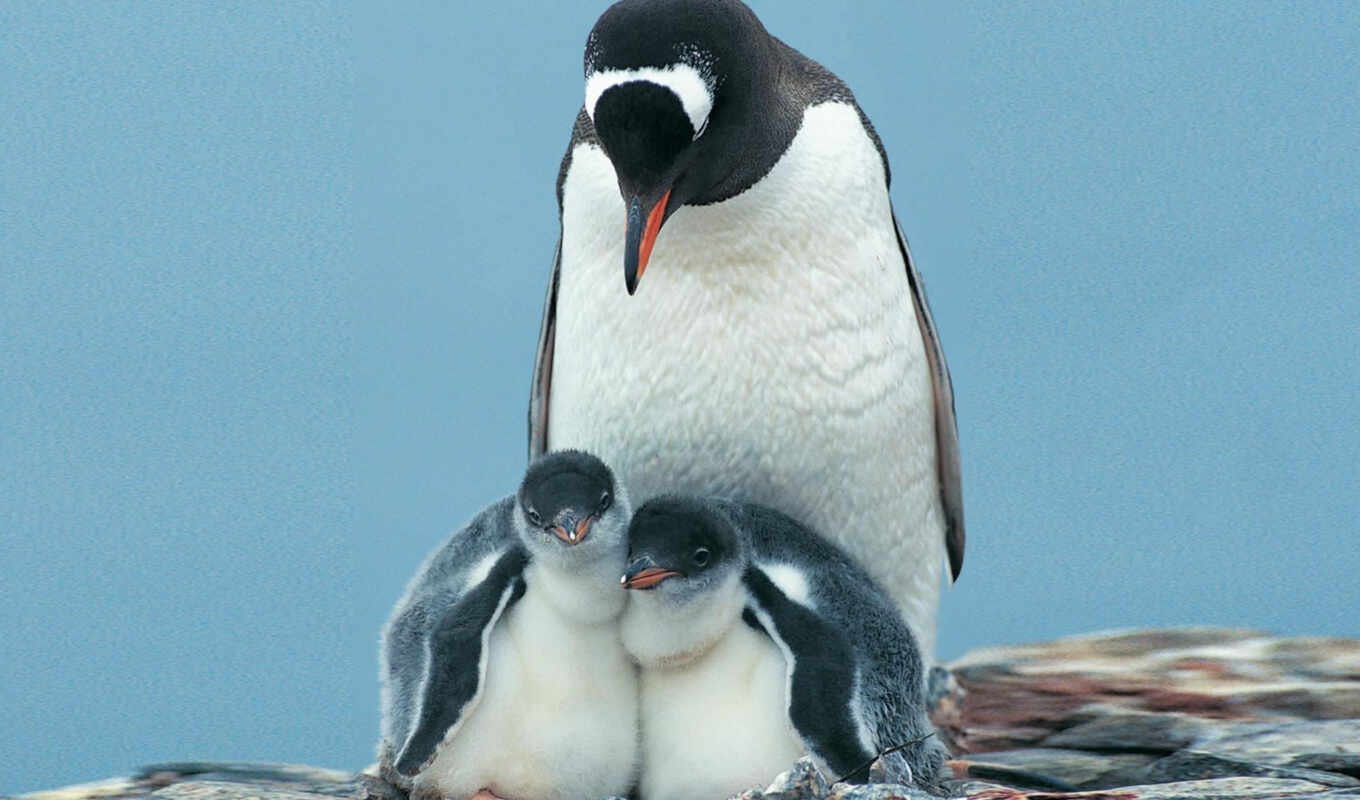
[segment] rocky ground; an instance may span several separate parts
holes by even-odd
[[[1241,630],[1179,629],[1085,636],[1040,644],[979,650],[950,665],[955,680],[936,708],[935,722],[956,755],[947,787],[951,796],[979,800],[1063,800],[1070,798],[1125,800],[1360,797],[1360,640],[1308,638],[1281,639]],[[185,763],[148,766],[130,777],[24,795],[25,800],[88,800],[125,797],[161,800],[405,800],[399,791],[374,777],[312,768],[261,764]],[[741,798],[777,800],[878,800],[928,797],[917,790],[892,785],[829,786],[807,762],[801,762],[764,790],[746,792]]]

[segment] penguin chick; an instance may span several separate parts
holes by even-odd
[[[766,783],[806,752],[829,780],[867,781],[869,764],[880,753],[903,743],[914,743],[882,757],[888,779],[935,791],[945,752],[926,716],[920,651],[891,598],[844,553],[795,520],[767,507],[722,500],[664,496],[639,507],[629,528],[629,561],[621,583],[632,592],[622,623],[624,647],[641,666],[642,797],[653,800],[728,796]]]
[[[490,506],[436,549],[427,559],[392,612],[381,636],[382,726],[379,756],[383,774],[418,798],[465,798],[481,792],[517,800],[552,800],[625,794],[633,786],[638,756],[636,670],[620,643],[619,620],[627,595],[618,589],[618,575],[624,568],[630,505],[605,464],[584,452],[566,451],[545,455],[529,468],[517,493]]]

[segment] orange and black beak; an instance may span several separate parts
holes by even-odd
[[[667,188],[659,198],[649,203],[637,195],[633,196],[628,208],[625,247],[625,283],[629,296],[633,295],[648,263],[653,246],[660,229],[666,218],[671,189]],[[643,212],[645,206],[649,206],[644,220]]]
[[[657,567],[650,556],[641,556],[630,561],[620,582],[623,588],[641,590],[652,589],[666,579],[682,574],[675,570]]]
[[[593,514],[580,514],[569,508],[563,508],[554,518],[553,523],[548,529],[564,543],[570,546],[578,544],[585,539],[595,518]]]

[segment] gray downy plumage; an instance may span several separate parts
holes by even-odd
[[[529,467],[517,493],[491,504],[439,546],[421,566],[383,628],[379,653],[382,713],[379,750],[380,771],[389,781],[410,790],[419,776],[443,759],[444,746],[477,711],[488,683],[493,630],[511,624],[504,636],[516,636],[512,618],[523,613],[553,614],[539,629],[562,630],[577,624],[605,629],[604,642],[616,640],[616,619],[624,604],[616,580],[625,556],[629,503],[606,466],[589,454],[567,451],[542,457]],[[605,793],[624,791],[630,786],[635,759],[623,746],[616,755],[605,754],[626,777],[603,787]],[[591,666],[563,662],[558,658],[551,684]],[[631,671],[620,678],[619,695],[637,691]],[[534,680],[533,672],[512,664],[516,680]],[[498,747],[493,741],[457,745],[464,750]],[[553,594],[550,612],[540,611],[543,593]],[[497,774],[495,763],[484,765],[489,784]],[[516,689],[498,694],[513,703]],[[571,732],[589,741],[593,731]],[[557,777],[546,773],[544,781],[551,784]],[[618,647],[617,657],[626,665],[626,658]],[[550,649],[541,656],[556,659]]]
[[[637,509],[629,530],[629,566],[624,578],[658,593],[660,603],[693,604],[704,602],[694,594],[713,593],[725,573],[739,569],[746,601],[733,625],[756,627],[777,642],[789,663],[787,713],[808,751],[831,780],[868,781],[868,765],[882,752],[906,745],[881,757],[887,779],[937,791],[946,750],[927,718],[922,658],[913,636],[888,594],[844,552],[789,516],[761,505],[708,498],[662,495]],[[628,646],[629,615],[636,611],[632,600],[625,614],[625,642]]]

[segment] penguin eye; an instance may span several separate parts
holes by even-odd
[[[710,551],[706,548],[701,547],[694,551],[692,558],[693,562],[696,566],[701,568],[708,565],[710,558]]]
[[[612,495],[606,490],[601,496],[598,508],[598,513],[602,513],[608,509],[612,504]]]
[[[542,526],[542,519],[538,512],[533,508],[531,507],[526,510],[526,515],[531,524],[538,526]]]

